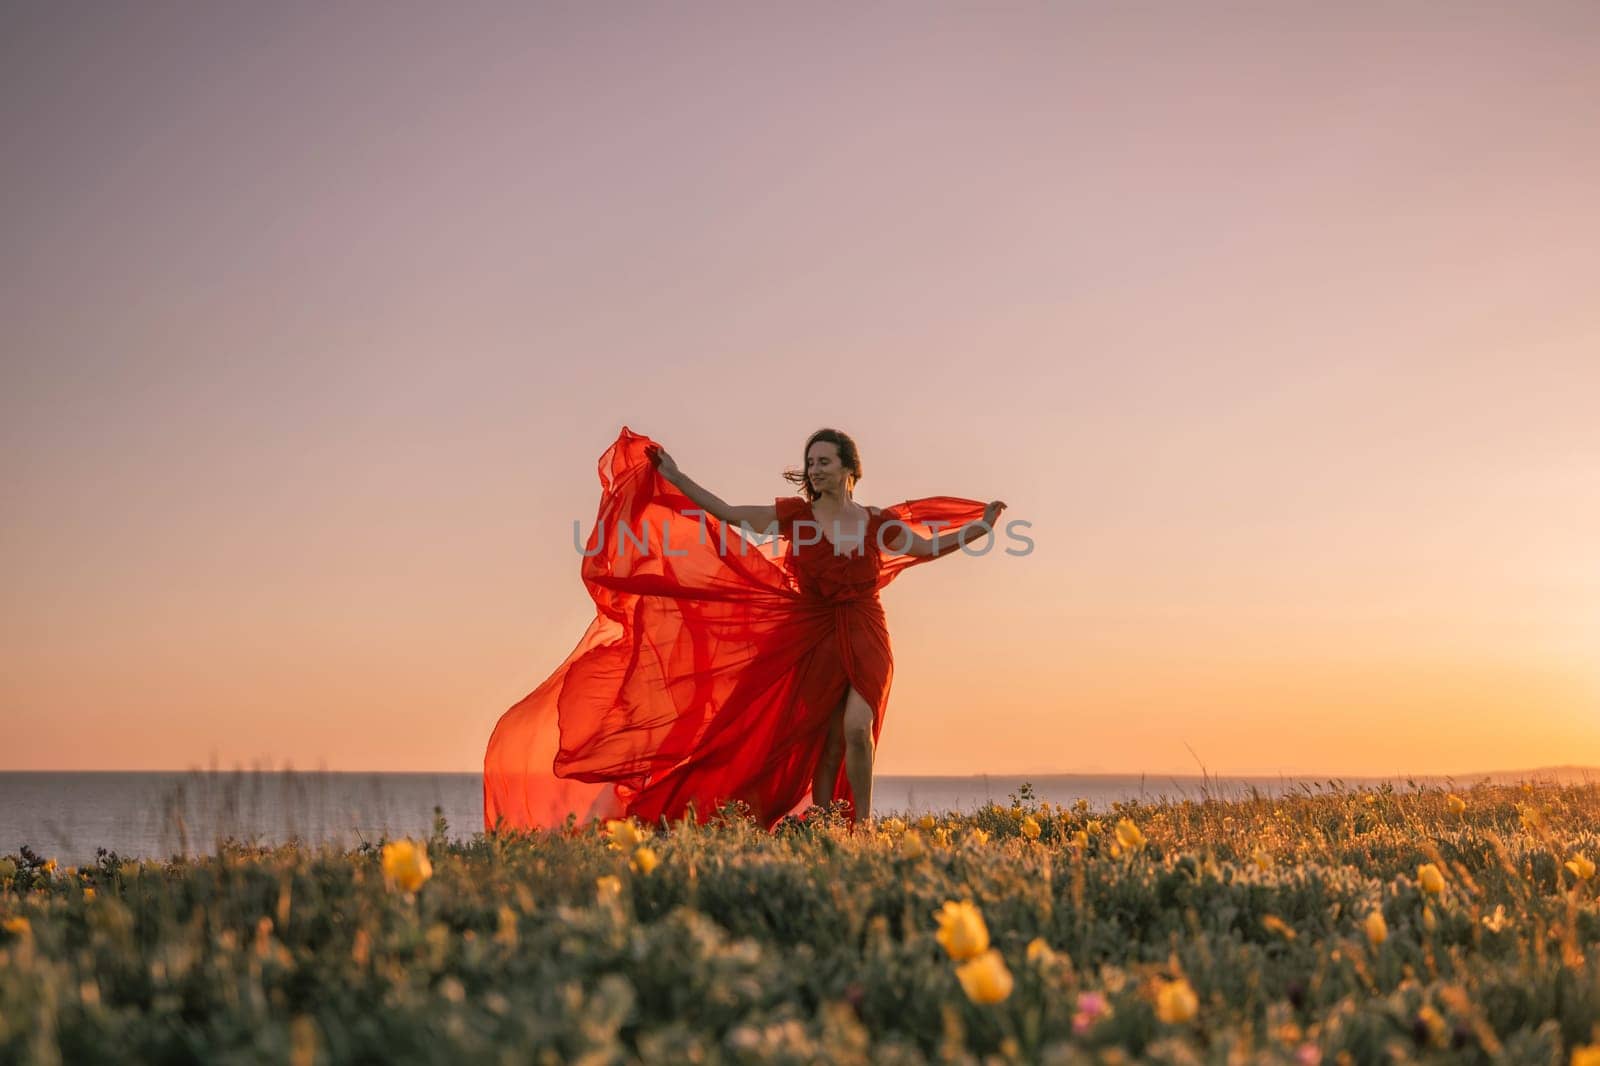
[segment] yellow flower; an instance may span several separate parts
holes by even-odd
[[[43,863],[42,870],[48,875],[54,874],[57,869],[57,862],[53,858]]]
[[[925,832],[934,830],[936,824],[936,819],[930,814],[925,814],[918,820],[918,827]]]
[[[951,840],[951,829],[942,826],[937,828],[933,832],[933,838],[936,845],[942,847],[949,847]]]
[[[1030,840],[1037,840],[1041,834],[1041,828],[1038,822],[1031,815],[1024,818],[1021,823],[1020,830],[1021,834],[1026,838]]]
[[[1545,818],[1543,812],[1533,806],[1522,806],[1520,810],[1520,820],[1525,829],[1536,830],[1543,829],[1545,825]]]
[[[1501,932],[1511,923],[1505,911],[1503,904],[1497,904],[1493,914],[1482,918],[1482,923],[1492,932]]]
[[[1449,1034],[1449,1027],[1437,1009],[1430,1005],[1425,1005],[1418,1011],[1417,1019],[1423,1026],[1428,1035],[1429,1043],[1436,1048],[1442,1048],[1447,1045]]]
[[[95,888],[91,886],[86,886],[83,891],[83,896],[86,901],[92,901],[96,896],[96,892]]]
[[[1142,848],[1146,843],[1146,838],[1135,823],[1131,819],[1124,818],[1118,821],[1115,830],[1116,839],[1123,848],[1130,851]]]
[[[1026,947],[1026,959],[1030,962],[1048,962],[1054,959],[1055,954],[1046,941],[1042,938],[1036,936]]]
[[[0,921],[0,925],[6,932],[21,936],[31,935],[31,925],[27,917],[15,916]]]
[[[1274,915],[1268,914],[1263,917],[1262,922],[1265,929],[1282,936],[1288,940],[1294,940],[1297,934],[1295,930],[1280,918]]]
[[[432,867],[423,844],[409,840],[401,840],[383,845],[381,856],[383,874],[391,886],[407,893],[415,893],[432,875]]]
[[[940,926],[935,937],[952,959],[960,961],[973,958],[989,948],[989,934],[983,916],[970,901],[955,902],[947,901],[939,912],[933,914]]]
[[[1423,891],[1428,895],[1437,896],[1441,894],[1444,888],[1444,878],[1438,867],[1431,862],[1418,866],[1418,882]]]
[[[1013,986],[1013,978],[998,950],[989,949],[956,968],[956,975],[969,999],[978,1004],[993,1004],[1005,1000],[1011,993]]]
[[[981,846],[987,844],[989,840],[989,833],[983,829],[973,828],[968,832],[968,838],[976,844]]]
[[[519,941],[517,913],[509,906],[503,904],[498,908],[497,920],[497,930],[493,938],[495,942],[508,947],[515,947]]]
[[[1182,978],[1162,984],[1157,993],[1157,1016],[1163,1022],[1169,1024],[1182,1024],[1193,1020],[1197,1014],[1199,1003],[1197,995],[1187,980]]]
[[[620,898],[622,887],[621,879],[614,875],[606,875],[596,879],[597,899],[603,903],[614,901]]]
[[[1377,946],[1382,945],[1388,937],[1388,927],[1381,911],[1375,909],[1370,912],[1365,920],[1365,931],[1368,939],[1372,945]]]
[[[903,857],[914,860],[922,857],[927,854],[927,849],[919,832],[912,830],[906,833],[902,840],[901,849]]]
[[[1084,831],[1080,830],[1074,834],[1071,840],[1071,846],[1078,850],[1086,850],[1088,843],[1088,834]]]
[[[1430,933],[1435,931],[1437,927],[1437,917],[1434,908],[1430,905],[1425,905],[1423,915],[1423,924],[1424,930]]]
[[[1600,1066],[1600,1044],[1587,1044],[1573,1048],[1570,1059],[1569,1066]]]
[[[613,850],[625,850],[637,847],[647,839],[648,835],[630,819],[623,820],[606,820],[605,831],[608,838],[608,847]]]
[[[1257,847],[1253,853],[1252,857],[1252,861],[1258,870],[1265,872],[1271,868],[1273,863],[1270,853],[1263,848]]]
[[[1563,865],[1580,880],[1587,881],[1594,877],[1596,870],[1596,864],[1580,854],[1575,856]]]
[[[658,866],[658,858],[653,849],[647,846],[641,845],[635,849],[630,864],[635,871],[643,875],[648,875]]]
[[[1460,816],[1465,812],[1466,804],[1464,800],[1454,793],[1448,795],[1446,802],[1449,810],[1454,816]]]
[[[1103,824],[1101,820],[1097,819],[1093,819],[1086,822],[1085,828],[1088,833],[1092,835],[1100,833],[1103,829]]]
[[[882,821],[879,825],[881,831],[895,837],[902,835],[906,830],[907,827],[904,821],[896,817],[892,817]]]

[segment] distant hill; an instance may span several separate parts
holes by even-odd
[[[1552,782],[1563,785],[1591,783],[1600,783],[1600,768],[1568,765],[1513,771],[1496,771],[1457,775],[1449,775],[1462,782],[1475,782],[1486,779],[1495,784],[1513,783],[1521,781],[1540,782]]]

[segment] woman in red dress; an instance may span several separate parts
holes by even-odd
[[[584,549],[582,576],[598,609],[586,635],[552,676],[502,716],[488,744],[483,781],[487,827],[554,828],[573,818],[635,816],[649,824],[691,816],[704,821],[726,802],[739,801],[767,828],[802,805],[808,791],[817,805],[846,800],[853,818],[870,817],[872,763],[892,681],[892,651],[878,592],[902,570],[979,543],[1006,505],[946,497],[911,500],[883,509],[860,506],[852,497],[863,468],[854,442],[842,432],[820,429],[806,443],[804,472],[787,473],[805,495],[777,497],[771,505],[731,506],[684,475],[658,444],[625,428],[599,461],[602,493],[596,524]]]

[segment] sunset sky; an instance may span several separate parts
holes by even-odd
[[[1285,5],[665,5],[17,5],[0,33],[0,425],[4,498],[0,769],[182,769],[194,766],[476,771],[495,719],[560,664],[592,618],[571,528],[595,519],[597,458],[624,424],[663,443],[689,475],[734,503],[771,502],[814,428],[842,427],[861,443],[866,504],[939,494],[1005,500],[1037,544],[1030,556],[946,559],[907,573],[884,593],[897,663],[878,772],[1437,773],[1600,761],[1600,5]]]

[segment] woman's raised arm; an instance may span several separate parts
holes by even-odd
[[[774,504],[735,506],[727,503],[683,473],[664,449],[656,448],[649,453],[662,477],[677,488],[707,514],[725,523],[745,526],[757,533],[765,535],[777,532],[778,517]]]
[[[924,537],[903,527],[894,529],[892,536],[885,541],[884,547],[891,552],[917,557],[930,556],[938,557],[949,553],[958,547],[992,533],[994,524],[1000,513],[1008,506],[1002,501],[996,500],[989,503],[982,518],[968,523],[956,529],[943,532],[932,538]]]

